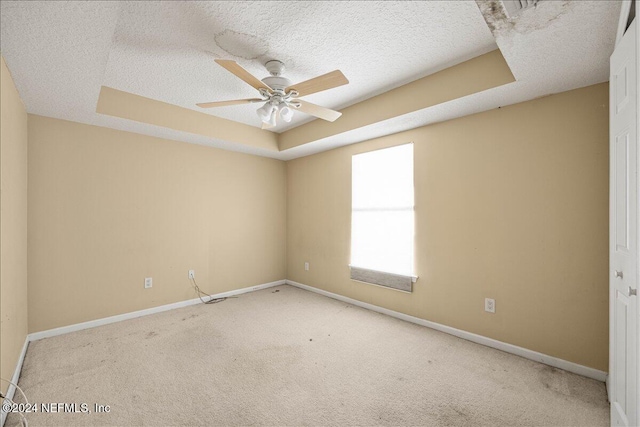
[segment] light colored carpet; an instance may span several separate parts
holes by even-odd
[[[214,305],[198,305],[33,342],[28,350],[20,382],[31,402],[88,403],[110,405],[111,413],[33,413],[28,416],[31,426],[82,426],[115,425],[123,426],[304,425],[421,425],[432,426],[609,425],[605,384],[448,335],[286,285],[239,296]],[[15,425],[17,418],[11,414],[6,425]]]

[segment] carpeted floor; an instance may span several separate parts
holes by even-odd
[[[609,425],[609,411],[605,387],[602,383],[422,327],[286,285],[242,295],[214,305],[197,305],[30,343],[19,384],[32,402],[76,403],[78,412],[84,402],[92,412],[96,403],[110,406],[110,413],[29,413],[29,426],[82,426],[115,425],[122,426],[357,425],[495,426],[545,425],[562,426]],[[16,425],[17,417],[10,415],[6,425]]]

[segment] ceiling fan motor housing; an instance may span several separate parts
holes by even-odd
[[[293,83],[288,79],[283,77],[277,76],[270,76],[262,79],[262,83],[263,82],[276,91],[280,91],[284,92],[284,89],[290,86]]]
[[[282,77],[283,72],[284,74],[285,67],[284,63],[278,60],[271,60],[265,63],[265,67],[269,73],[272,75],[261,80],[270,87],[275,90],[284,92],[284,89],[292,84],[290,80]]]

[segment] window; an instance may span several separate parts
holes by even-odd
[[[352,217],[351,240],[351,278],[357,280],[403,290],[410,291],[413,279],[414,203],[413,166],[413,143],[352,156]]]

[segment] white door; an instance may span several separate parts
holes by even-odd
[[[638,280],[638,197],[637,104],[636,21],[635,19],[614,51],[610,63],[610,271],[610,372],[611,426],[637,426],[640,421],[638,417],[638,328],[639,323],[637,290]]]

